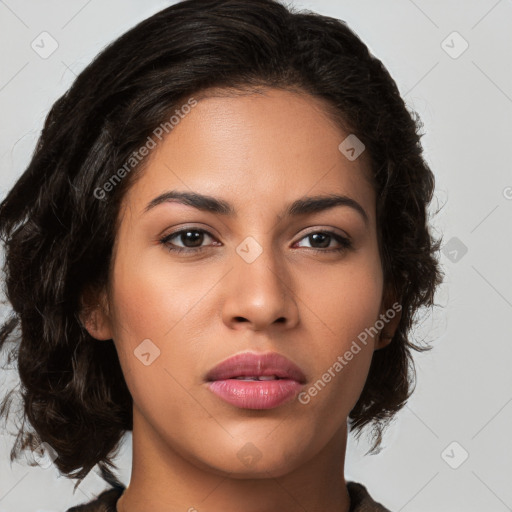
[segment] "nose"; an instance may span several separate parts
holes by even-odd
[[[291,280],[291,276],[284,263],[270,248],[263,248],[262,253],[253,261],[249,263],[234,250],[233,257],[233,268],[226,276],[223,287],[225,294],[222,315],[224,323],[229,327],[235,329],[245,328],[255,331],[260,331],[279,326],[283,329],[288,329],[296,325],[299,320],[299,314]]]

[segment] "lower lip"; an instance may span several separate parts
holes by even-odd
[[[294,380],[286,379],[282,379],[267,381],[247,381],[235,379],[226,379],[210,382],[209,389],[215,394],[228,403],[237,407],[247,409],[271,409],[279,406],[289,401],[297,395],[303,385]]]

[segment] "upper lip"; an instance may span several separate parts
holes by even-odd
[[[260,354],[248,352],[244,352],[235,355],[223,361],[210,370],[205,379],[209,381],[221,380],[243,376],[270,376],[275,375],[276,377],[294,380],[300,383],[304,383],[306,379],[304,374],[298,366],[287,358],[275,352]]]

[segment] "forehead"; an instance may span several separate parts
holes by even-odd
[[[373,215],[374,190],[371,182],[369,158],[364,152],[351,162],[338,147],[348,136],[328,113],[324,101],[303,93],[274,89],[266,89],[255,92],[235,92],[220,90],[211,90],[196,96],[197,105],[184,115],[151,154],[141,177],[128,192],[126,200],[133,212],[142,212],[149,201],[166,190],[189,190],[212,196],[229,198],[238,210],[257,211],[263,205],[272,205],[292,202],[298,196],[335,193],[350,195],[359,202],[365,202],[369,216]]]

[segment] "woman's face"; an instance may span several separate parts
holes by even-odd
[[[152,153],[147,167],[124,197],[115,248],[105,324],[96,337],[113,338],[128,387],[134,402],[134,436],[151,435],[159,439],[170,453],[177,453],[196,466],[239,476],[284,475],[342,439],[348,416],[363,388],[374,349],[379,348],[378,336],[362,345],[357,336],[376,323],[383,310],[383,277],[377,242],[374,190],[368,180],[369,168],[366,152],[351,160],[338,147],[347,136],[325,114],[319,99],[269,88],[264,93],[202,98]],[[207,375],[219,362],[239,353],[278,353],[293,362],[303,373],[302,381],[296,375],[264,383],[230,378],[216,384],[228,398],[215,393]],[[350,199],[334,204],[286,212],[294,202],[334,195]],[[172,191],[209,197],[205,208],[194,207],[175,198],[171,200],[155,199]],[[329,368],[332,376],[312,393],[308,392]],[[351,349],[354,357],[339,368],[335,363]]]

